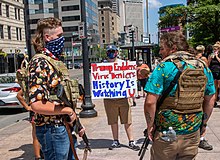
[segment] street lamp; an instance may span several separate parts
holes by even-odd
[[[84,38],[82,38],[82,46],[83,64],[83,70],[84,82],[85,96],[85,100],[83,104],[81,105],[82,109],[82,110],[79,114],[80,117],[83,118],[88,118],[95,117],[97,116],[97,112],[94,109],[95,105],[92,103],[91,96],[90,85],[89,68],[88,48],[87,39],[87,32],[86,15],[85,4],[85,0],[80,0],[81,8],[81,22],[84,22]]]
[[[132,24],[131,28],[132,38],[132,50],[131,57],[131,61],[132,61],[136,60],[134,59],[135,53],[134,40],[134,39],[135,25],[134,27]]]

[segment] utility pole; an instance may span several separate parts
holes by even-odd
[[[146,27],[147,31],[146,35],[148,38],[149,43],[150,43],[150,39],[149,30],[149,16],[148,11],[149,9],[148,4],[148,0],[146,0],[146,19],[147,17],[146,22]]]
[[[90,84],[89,67],[90,64],[89,63],[88,51],[87,36],[87,28],[86,17],[86,13],[85,0],[80,0],[81,10],[81,25],[83,22],[83,26],[81,27],[85,27],[81,30],[83,33],[81,40],[82,38],[82,46],[83,64],[83,73],[84,79],[85,99],[82,105],[81,104],[82,110],[79,114],[80,117],[83,118],[88,118],[95,117],[97,116],[97,112],[94,109],[95,105],[92,103],[91,96]]]

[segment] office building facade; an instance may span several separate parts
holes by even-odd
[[[0,3],[0,73],[9,73],[14,72],[17,70],[18,66],[17,57],[18,57],[23,53],[26,51],[26,39],[25,35],[24,14],[24,7],[23,0],[1,0]]]
[[[27,22],[26,26],[29,27],[29,31],[27,34],[30,39],[32,38],[35,32],[36,26],[39,19],[50,17],[55,17],[61,19],[62,21],[63,28],[65,40],[64,51],[65,57],[68,62],[76,60],[82,61],[82,48],[81,41],[79,38],[79,24],[81,21],[81,9],[80,0],[27,0],[25,4],[27,8]],[[87,31],[89,36],[88,39],[89,46],[98,42],[98,11],[97,0],[86,0],[86,5]],[[29,42],[28,49],[31,50],[32,56],[34,52]]]

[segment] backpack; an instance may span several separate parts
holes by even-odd
[[[29,69],[28,64],[29,66],[28,60],[28,56],[26,55],[24,55],[24,60],[22,61],[20,69],[19,68],[16,72],[16,81],[20,86],[22,90],[24,97],[27,103],[28,101],[29,103],[28,88],[29,90],[28,85],[29,87],[28,82],[28,78],[29,76],[28,71]]]
[[[186,52],[177,52],[169,56],[163,60],[164,62],[169,61],[173,62],[179,70],[182,65],[181,61],[184,61],[186,64],[186,68],[182,73],[179,78],[177,88],[177,90],[175,94],[175,97],[166,97],[161,106],[160,109],[173,109],[174,112],[179,113],[193,113],[197,112],[202,111],[202,107],[204,99],[205,90],[206,86],[207,78],[204,72],[204,68],[206,67],[205,63],[201,59],[197,59],[192,55]],[[191,68],[187,67],[187,66],[192,64],[193,68]]]
[[[31,60],[35,59],[36,58],[44,58],[46,61],[48,63],[53,66],[53,67],[57,72],[58,76],[62,79],[61,80],[60,84],[62,84],[64,88],[64,90],[68,100],[73,103],[75,107],[76,103],[76,101],[79,97],[79,85],[77,80],[72,80],[70,79],[68,70],[62,61],[55,60],[52,58],[41,53],[37,54],[35,54]],[[26,58],[25,58],[22,63],[21,65],[21,69],[17,70],[16,75],[17,81],[18,83],[21,87],[25,98],[28,103],[29,101],[29,94],[28,96],[29,87],[28,83],[29,79],[29,64]],[[58,100],[57,95],[53,94],[55,95],[47,95],[49,100],[55,101],[53,100]]]

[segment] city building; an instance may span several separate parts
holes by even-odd
[[[141,41],[143,33],[143,14],[144,16],[143,9],[143,0],[124,0],[123,3],[120,4],[120,10],[122,10],[120,15],[124,17],[121,22],[123,22],[122,34],[123,33],[125,32],[127,37],[125,38],[129,38],[130,37],[129,32],[127,32],[127,30],[130,31],[131,29],[129,28],[133,25],[136,29],[135,30],[135,41]]]
[[[17,61],[18,56],[19,57],[24,55],[20,53],[25,53],[26,51],[26,39],[25,35],[24,14],[24,7],[23,0],[1,0],[0,3],[0,73],[11,73],[16,71],[19,65]]]
[[[118,38],[119,24],[120,18],[118,14],[119,13],[117,10],[118,7],[116,7],[118,3],[113,3],[114,2],[111,0],[98,0],[99,19],[99,27],[100,41],[100,45],[103,47],[108,44],[117,44],[118,42]],[[113,4],[114,4],[114,13],[113,10]]]
[[[32,38],[35,32],[36,26],[39,19],[50,17],[55,17],[61,19],[62,21],[63,28],[65,40],[64,53],[65,54],[64,59],[67,64],[71,64],[77,62],[82,62],[82,48],[81,39],[79,39],[79,25],[81,21],[81,11],[80,0],[46,0],[48,1],[40,0],[26,0],[25,5],[27,9],[26,12],[26,25],[28,29],[27,34],[28,39]],[[99,40],[98,29],[98,11],[97,0],[86,0],[86,18],[88,37],[88,45],[92,47],[95,43],[96,45]],[[31,46],[31,42],[29,40],[28,47],[29,55],[33,55],[34,51]],[[90,59],[96,55],[91,55],[92,52],[90,52],[89,57]]]

